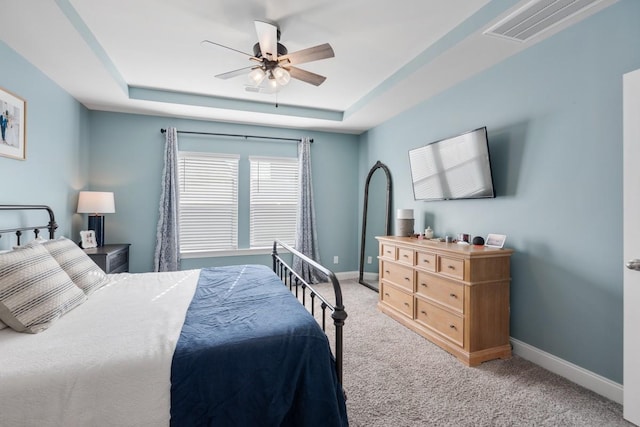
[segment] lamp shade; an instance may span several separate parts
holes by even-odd
[[[274,77],[278,84],[279,84],[283,86],[289,83],[290,79],[290,73],[286,70],[285,69],[280,67],[275,67],[272,72]]]
[[[78,201],[77,213],[91,213],[95,214],[110,213],[115,213],[114,192],[80,191]]]
[[[258,67],[252,70],[248,75],[251,83],[256,86],[260,85],[266,76],[265,71]]]

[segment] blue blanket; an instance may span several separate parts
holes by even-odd
[[[245,265],[203,269],[174,353],[171,372],[171,425],[178,427],[217,426],[344,426],[348,424],[341,384],[337,380],[334,361],[327,338],[313,318],[269,268],[258,265]]]

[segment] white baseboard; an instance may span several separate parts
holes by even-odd
[[[513,348],[513,353],[573,382],[596,393],[605,397],[619,404],[623,404],[623,385],[622,385],[548,353],[514,338],[510,338]]]
[[[359,280],[359,271],[349,271],[347,272],[339,272],[335,273],[336,277],[340,280]],[[377,282],[379,277],[378,273],[371,273],[363,272],[363,279],[369,282]]]
[[[357,280],[359,276],[359,272],[357,271],[349,271],[347,272],[336,272],[335,274],[337,279],[340,280],[345,280],[352,279]]]

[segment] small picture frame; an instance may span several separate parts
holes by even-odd
[[[84,231],[80,231],[81,241],[82,248],[86,249],[89,248],[93,248],[97,247],[97,243],[94,230],[82,230]]]
[[[499,248],[503,248],[506,239],[506,235],[496,234],[489,234],[486,239],[485,244],[485,246],[490,247]]]
[[[0,156],[22,160],[26,160],[26,101],[14,94],[0,87]]]

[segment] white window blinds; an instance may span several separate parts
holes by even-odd
[[[278,239],[289,244],[295,244],[296,215],[299,183],[298,182],[298,163],[297,158],[250,157],[250,246],[254,248],[271,246],[274,240]]]
[[[238,249],[238,170],[239,156],[235,155],[186,152],[179,152],[178,161],[178,175],[180,187],[180,219],[180,247],[182,253]]]

